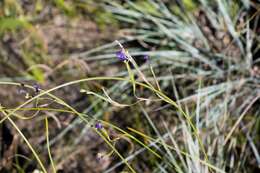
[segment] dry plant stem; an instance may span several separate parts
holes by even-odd
[[[166,146],[171,149],[185,156],[190,158],[194,158],[200,162],[201,163],[218,172],[224,173],[226,172],[222,170],[217,167],[214,166],[210,164],[206,161],[202,160],[198,157],[191,156],[191,155],[181,150],[171,146],[165,143]],[[142,133],[134,129],[130,128],[127,128],[131,131],[153,142],[154,142],[157,140],[153,138],[144,134],[145,133]],[[160,143],[159,141],[158,143]]]
[[[56,170],[54,162],[52,158],[50,148],[49,141],[49,137],[48,122],[48,117],[45,117],[45,121],[46,133],[46,138],[48,153],[49,157],[52,167],[54,173],[56,173]]]
[[[52,97],[53,97],[62,103],[67,107],[74,111],[77,115],[87,123],[89,122],[79,113],[74,109],[63,101],[55,96],[50,94],[49,93],[63,87],[79,83],[84,82],[90,81],[107,80],[115,80],[132,82],[131,80],[123,78],[117,77],[92,77],[94,78],[89,78],[73,81],[60,85],[48,90],[40,92],[39,94],[28,100],[10,112],[7,116],[3,118],[0,122],[1,123],[10,116],[23,107],[34,100],[46,94],[51,96]],[[169,103],[179,110],[183,115],[190,125],[194,131],[194,133],[199,142],[201,148],[207,162],[208,162],[208,158],[205,150],[201,140],[200,139],[195,126],[192,123],[188,115],[172,100],[160,91],[149,85],[143,84],[145,83],[137,82],[135,80],[135,84],[142,86],[154,92],[162,98],[165,102]],[[9,82],[0,82],[0,84],[19,85],[21,85],[19,83]],[[27,87],[32,88],[31,86],[27,86]]]
[[[132,173],[136,173],[136,172],[128,163],[124,158],[116,149],[106,138],[107,137],[103,136],[102,132],[101,134],[97,129],[95,129],[96,133],[108,144],[111,149],[112,147],[112,149],[120,158],[120,159],[124,161],[124,162],[131,171]]]
[[[31,145],[30,143],[20,130],[19,128],[10,117],[7,117],[7,113],[6,115],[5,111],[1,110],[3,109],[1,107],[0,110],[5,116],[12,125],[18,132],[26,143],[32,152],[39,164],[41,168],[44,173],[48,173],[47,172],[43,164],[38,155],[34,149]]]
[[[228,134],[226,138],[225,139],[224,144],[225,146],[227,142],[230,138],[234,131],[237,127],[248,111],[252,106],[260,97],[260,95],[258,95],[258,96],[254,98],[251,102],[246,108],[240,116],[239,118],[234,125],[231,130]]]
[[[138,66],[134,60],[128,52],[128,51],[125,50],[123,46],[120,42],[116,40],[115,42],[116,42],[125,53],[129,60],[133,65],[146,84],[150,87],[148,88],[156,92],[157,95],[165,101],[169,103],[179,110],[181,113],[185,118],[186,119],[193,130],[195,135],[198,140],[200,146],[202,150],[204,156],[206,160],[207,161],[208,161],[208,157],[205,149],[202,142],[199,137],[197,128],[194,126],[189,117],[183,110],[180,106],[175,103],[175,102],[160,91],[160,87],[158,85],[158,90],[153,87],[153,85],[148,82],[145,76],[140,70],[138,67]],[[134,82],[136,81],[131,81]]]
[[[110,123],[103,121],[100,120],[102,123],[112,127],[121,132],[125,134],[125,136],[130,138],[136,141],[142,145],[144,147],[151,152],[156,156],[161,159],[162,157],[153,151],[150,147],[146,146],[143,144],[139,142],[140,141],[136,139],[131,135],[129,134],[125,131]],[[59,109],[47,108],[21,108],[20,110],[34,111],[37,110],[49,111],[62,112],[75,114],[75,112],[68,110]],[[219,172],[223,172],[218,168],[204,161],[199,158],[198,159],[201,163],[206,165]],[[156,140],[146,135],[131,128],[128,128],[129,130],[134,132],[135,133],[149,139],[150,140]],[[182,153],[180,154],[186,155],[191,157],[188,153],[184,152],[179,149],[169,146],[167,146],[178,152]],[[6,110],[14,110],[12,109],[3,109]],[[186,153],[186,154],[182,154],[184,153]]]
[[[24,103],[19,106],[5,116],[0,122],[1,123],[5,120],[7,119],[18,110],[35,99],[39,98],[41,96],[46,94],[53,98],[59,103],[65,106],[73,111],[73,113],[74,113],[79,116],[81,120],[87,124],[89,123],[87,119],[81,114],[78,112],[73,108],[65,102],[57,97],[49,93],[50,92],[56,90],[65,86],[68,86],[68,83],[64,83],[66,84],[61,85],[46,91],[44,91],[40,93],[34,97],[28,100]],[[133,173],[134,171],[133,169],[123,157],[113,146],[111,147],[110,143],[108,144],[113,150],[122,160],[129,168]],[[77,82],[75,81],[69,82],[69,86],[70,85],[81,82],[86,81],[93,80],[93,78],[86,78],[88,79],[77,80]],[[0,84],[19,85],[20,85],[19,83],[7,82],[0,82]],[[33,88],[34,87],[28,86],[25,87]],[[98,79],[100,78],[96,78],[94,79]],[[98,132],[95,128],[96,132]],[[106,78],[104,79],[109,79],[107,78]],[[100,135],[99,132],[98,134]]]

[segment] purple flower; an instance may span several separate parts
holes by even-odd
[[[34,84],[33,87],[34,88],[36,93],[39,93],[40,91],[40,86],[38,84]]]
[[[128,59],[123,50],[121,50],[117,52],[116,53],[117,58],[121,61],[124,61]]]
[[[99,130],[103,128],[103,125],[99,122],[98,121],[95,125],[95,127],[98,131]]]
[[[23,89],[19,89],[18,92],[20,94],[25,94],[27,92]]]
[[[20,85],[21,87],[18,91],[19,94],[26,94],[27,92],[24,84],[22,82]]]
[[[148,55],[144,55],[143,59],[146,61],[150,60],[149,59],[149,56]]]

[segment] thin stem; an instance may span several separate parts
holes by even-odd
[[[52,167],[54,173],[56,173],[56,170],[54,162],[52,158],[50,148],[49,141],[49,137],[48,122],[48,118],[46,115],[45,120],[46,134],[46,140],[48,153],[49,157]]]
[[[39,164],[42,169],[43,172],[46,173],[47,173],[47,172],[43,164],[38,155],[34,149],[31,145],[30,143],[24,135],[20,130],[18,127],[10,117],[7,117],[8,120],[12,125],[18,132],[26,143],[32,152]],[[0,110],[6,117],[7,115],[2,109],[1,107]]]

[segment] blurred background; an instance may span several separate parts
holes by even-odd
[[[85,172],[90,173],[109,172],[172,173],[206,173],[210,172],[247,173],[259,172],[260,166],[259,150],[260,146],[260,36],[260,1],[256,0],[75,0],[34,0],[0,0],[0,159],[0,172],[44,172],[24,138],[30,143],[41,160],[47,172],[59,172],[70,173]],[[166,101],[157,93],[137,84],[136,89],[126,80],[115,80],[109,77],[130,78],[131,74],[136,81],[143,82],[142,75],[156,88],[173,100],[176,106]],[[122,49],[115,40],[119,41],[129,53],[138,66],[130,65],[128,69],[125,64],[117,58],[116,53]],[[101,130],[121,155],[123,159],[97,134],[97,120],[103,120]],[[30,99],[46,90],[52,89],[63,84],[66,84],[50,92],[58,98],[43,94],[29,103]],[[75,115],[75,110],[89,119],[86,124],[80,117]],[[87,78],[93,80],[72,84],[68,82]],[[29,102],[11,113],[17,106]],[[97,76],[107,78],[94,80]],[[48,130],[48,141],[46,135],[46,125]],[[9,118],[5,118],[9,113],[13,114]],[[132,169],[125,163],[124,159],[129,163]],[[73,108],[74,112],[69,111],[69,106]]]

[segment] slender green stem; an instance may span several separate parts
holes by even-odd
[[[43,164],[38,155],[34,149],[31,145],[30,143],[24,135],[20,130],[19,128],[10,117],[7,117],[8,120],[12,125],[18,132],[26,143],[32,152],[39,164],[42,169],[43,172],[46,173],[47,173],[47,172]],[[6,116],[8,115],[0,108],[0,111]]]
[[[107,137],[104,137],[102,133],[100,133],[96,128],[95,130],[97,134],[99,134],[100,137],[108,144],[111,149],[112,147],[112,149],[120,158],[127,166],[131,171],[132,173],[136,173],[136,172],[131,166],[125,159],[117,150],[106,138]]]
[[[52,158],[50,148],[49,141],[49,137],[48,122],[48,117],[45,117],[45,121],[46,133],[46,140],[48,153],[49,157],[52,167],[54,173],[56,173],[56,170],[54,162]]]
[[[175,102],[163,93],[160,91],[154,88],[153,86],[145,84],[140,82],[134,81],[128,79],[117,77],[94,77],[90,78],[86,78],[69,82],[65,83],[48,90],[42,92],[30,99],[25,102],[16,108],[12,111],[5,117],[0,121],[1,124],[6,118],[10,116],[18,110],[34,100],[46,94],[57,99],[62,102],[63,102],[63,104],[72,110],[84,120],[84,117],[81,117],[81,114],[77,112],[77,111],[60,99],[53,95],[49,94],[51,92],[61,88],[67,86],[83,82],[90,81],[109,80],[127,81],[131,83],[131,82],[135,82],[136,84],[144,87],[154,92],[159,96],[166,102],[169,103],[180,111],[181,113],[185,118],[188,122],[194,132],[195,135],[198,140],[203,153],[205,157],[206,161],[208,161],[208,157],[207,156],[206,151],[201,140],[199,136],[196,128],[191,121],[189,117],[176,102]],[[19,83],[9,82],[0,82],[0,84],[5,84],[20,85]],[[31,88],[33,87],[29,86],[27,86]]]

